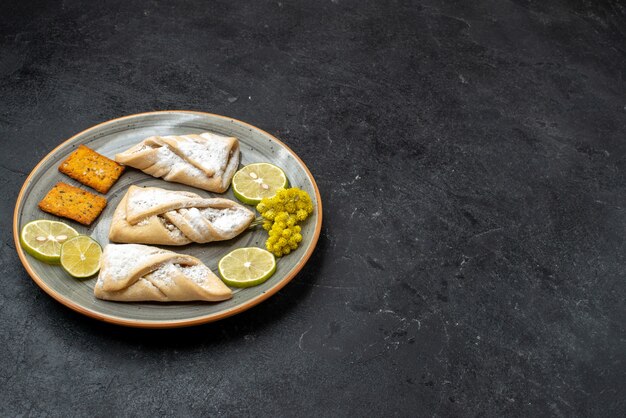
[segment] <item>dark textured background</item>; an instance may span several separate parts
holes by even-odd
[[[0,416],[130,415],[143,416],[225,415],[308,416],[625,416],[626,222],[626,6],[620,1],[307,1],[29,1],[0,1],[0,183],[2,187],[0,319]],[[158,109],[194,109],[225,115],[249,122],[279,137],[302,157],[318,181],[324,204],[324,224],[318,247],[306,268],[281,292],[252,310],[218,323],[187,329],[154,332],[121,328],[90,320],[56,303],[32,282],[18,261],[10,231],[14,201],[27,174],[44,155],[74,133],[113,117]]]

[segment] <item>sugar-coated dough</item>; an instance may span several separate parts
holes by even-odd
[[[94,289],[94,296],[100,299],[126,302],[149,301],[168,302],[183,301],[222,301],[232,297],[232,291],[207,267],[198,259],[188,255],[180,254],[154,247],[134,244],[110,244],[105,247],[101,260],[101,266],[97,282]]]
[[[139,187],[131,185],[114,212],[109,233],[109,240],[118,243],[156,244],[165,245],[184,245],[192,242],[201,243],[226,240],[233,238],[246,230],[255,217],[254,213],[238,203],[222,198],[203,198],[195,193],[167,190],[154,187]]]
[[[115,156],[115,160],[119,163],[139,169],[150,175],[168,181],[181,183],[209,191],[221,193],[227,190],[234,174],[238,167],[240,158],[239,141],[233,137],[226,137],[206,132],[198,135],[194,134],[185,135],[155,136],[147,138],[129,149]]]

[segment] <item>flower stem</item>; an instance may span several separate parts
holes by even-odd
[[[251,223],[248,228],[251,229],[253,229],[258,226],[263,224],[264,220],[262,217],[256,217]]]

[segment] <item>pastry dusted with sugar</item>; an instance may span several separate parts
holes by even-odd
[[[110,244],[105,247],[102,255],[100,272],[94,290],[94,296],[100,299],[126,302],[149,301],[165,302],[206,301],[214,302],[228,299],[232,297],[232,291],[207,267],[198,258],[149,246],[133,244]]]
[[[146,139],[127,150],[115,156],[115,160],[119,163],[136,168],[150,175],[169,181],[188,185],[212,192],[222,193],[228,189],[233,176],[239,165],[240,152],[238,139],[205,132],[200,134],[157,136],[153,136]]]
[[[184,245],[192,242],[199,243],[228,240],[235,237],[247,229],[256,216],[252,211],[233,201],[221,198],[205,198],[190,192],[166,190],[154,187],[139,187],[132,185],[128,190],[114,212],[109,233],[109,240],[113,242],[127,243],[171,245]]]

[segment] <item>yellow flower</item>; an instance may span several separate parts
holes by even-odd
[[[291,213],[295,213],[297,209],[296,205],[295,203],[290,201],[285,204],[285,208],[286,212]]]
[[[275,196],[270,198],[265,198],[255,207],[264,219],[263,227],[268,233],[268,237],[265,244],[268,250],[278,257],[289,253],[297,248],[302,239],[301,228],[298,224],[306,219],[313,210],[313,204],[311,198],[307,192],[296,187],[286,189],[282,189],[278,190]]]
[[[308,214],[306,210],[301,209],[297,211],[296,216],[299,221],[304,221],[308,216]]]

